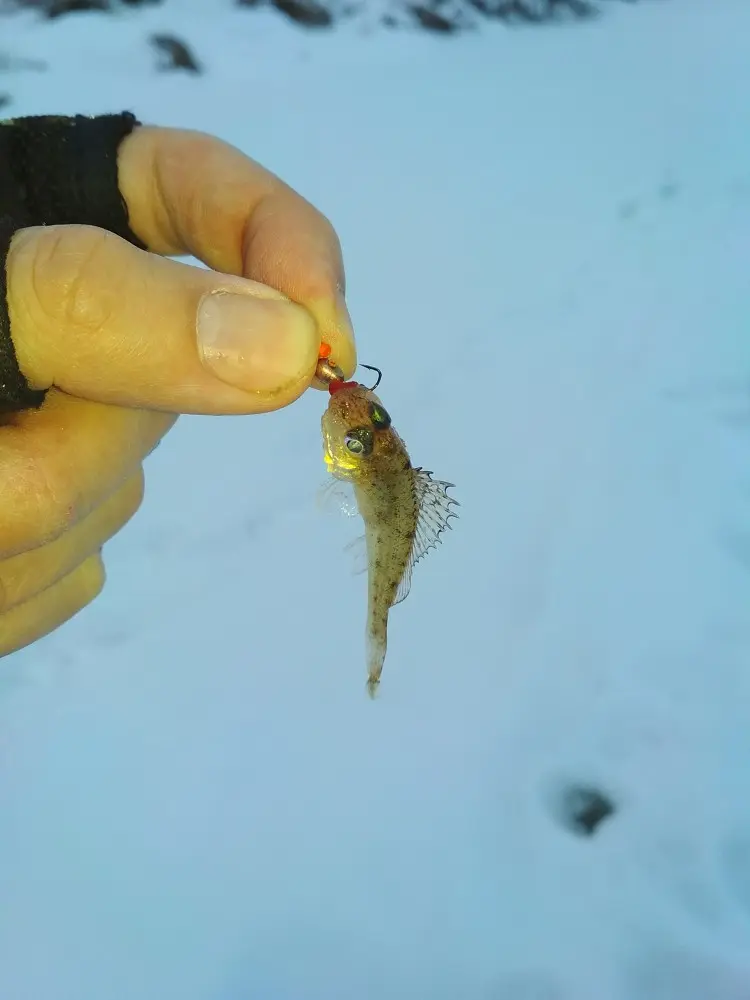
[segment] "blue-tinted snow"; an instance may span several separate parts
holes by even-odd
[[[384,367],[382,396],[418,462],[457,484],[463,517],[439,551],[418,567],[410,599],[395,610],[381,696],[374,705],[364,696],[364,585],[341,550],[354,526],[317,513],[314,493],[324,477],[318,425],[325,398],[314,392],[282,414],[238,419],[185,418],[148,462],[147,500],[135,521],[106,549],[109,581],[103,597],[54,636],[4,661],[0,694],[0,998],[7,1000],[742,1000],[750,998],[750,370],[748,253],[750,224],[750,8],[741,0],[606,5],[606,17],[591,25],[511,32],[500,27],[452,40],[345,30],[309,36],[264,13],[187,0],[117,19],[85,14],[42,25],[27,15],[3,20],[2,46],[52,63],[49,73],[7,76],[15,113],[133,110],[148,120],[215,131],[277,171],[331,216],[343,239],[361,360]],[[569,784],[594,784],[618,807],[592,838],[577,838],[560,822],[555,800]],[[148,33],[175,29],[208,68],[204,78],[156,74]]]

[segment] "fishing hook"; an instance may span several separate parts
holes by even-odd
[[[315,374],[318,379],[330,385],[333,382],[345,382],[345,377],[343,371],[328,358],[324,357],[320,357],[317,365]],[[382,378],[382,373],[379,368],[363,364],[359,366],[377,373],[377,379],[374,385],[369,391],[374,391],[378,386]]]
[[[373,392],[378,386],[382,378],[382,371],[375,367],[364,364],[360,366],[376,373],[377,375],[377,379],[374,385],[368,389]]]

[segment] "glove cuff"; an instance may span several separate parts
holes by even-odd
[[[127,207],[119,189],[117,157],[120,144],[140,123],[130,112],[96,116],[30,116],[0,122],[0,413],[36,408],[44,401],[45,391],[32,389],[19,367],[11,335],[7,298],[7,257],[13,235],[20,229],[30,226],[72,224],[92,225],[111,231],[142,249],[146,246],[130,229]]]

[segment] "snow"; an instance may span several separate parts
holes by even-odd
[[[377,702],[364,694],[364,584],[343,553],[352,522],[320,517],[314,495],[325,476],[318,423],[326,398],[313,391],[283,413],[247,418],[184,418],[148,462],[145,506],[105,551],[109,580],[103,596],[54,635],[3,661],[0,683],[0,998],[13,1000],[750,1000],[750,527],[747,232],[750,228],[750,7],[744,1],[611,4],[595,23],[515,31],[489,25],[459,38],[366,32],[356,25],[309,35],[269,14],[186,0],[176,3],[116,16],[72,15],[47,24],[28,14],[2,18],[4,49],[50,62],[50,71],[7,74],[13,114],[133,109],[143,119],[216,132],[275,170],[330,215],[343,240],[361,360],[385,369],[379,392],[417,462],[456,484],[463,515],[438,551],[417,568],[410,598],[393,611],[389,653]],[[208,70],[202,78],[156,73],[147,35],[166,29],[186,38]],[[568,788],[595,786],[617,807],[590,838],[574,834],[560,813]]]

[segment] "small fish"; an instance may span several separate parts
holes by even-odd
[[[364,520],[368,578],[367,638],[368,692],[373,697],[379,685],[387,648],[387,627],[390,608],[404,600],[410,591],[413,566],[437,544],[452,518],[458,516],[453,509],[459,503],[446,492],[453,484],[434,480],[430,472],[412,466],[404,443],[393,427],[390,416],[374,391],[379,382],[371,389],[357,382],[329,381],[330,402],[322,419],[324,459],[330,473],[337,479],[352,483],[358,512]]]

